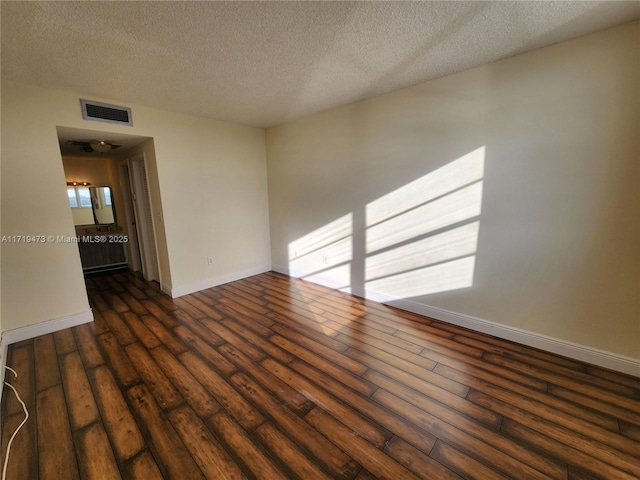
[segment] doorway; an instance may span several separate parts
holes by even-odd
[[[64,127],[57,127],[58,138],[67,182],[90,185],[94,187],[108,188],[109,200],[114,216],[111,224],[104,224],[96,219],[95,212],[92,220],[74,221],[77,236],[97,235],[103,236],[114,235],[127,240],[117,246],[122,256],[121,265],[135,272],[141,272],[145,279],[160,282],[160,276],[150,197],[149,184],[147,176],[148,164],[145,155],[151,147],[144,145],[152,138],[124,134]],[[108,143],[110,148],[106,150],[91,147],[95,143]],[[73,199],[80,207],[83,198],[75,199],[69,198],[71,204]],[[83,261],[83,269],[85,273],[89,271]],[[109,246],[113,242],[103,242]]]

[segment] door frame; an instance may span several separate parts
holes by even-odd
[[[161,283],[157,251],[157,245],[155,235],[155,227],[152,208],[147,171],[147,163],[145,154],[142,152],[132,157],[127,160],[129,173],[133,209],[143,275],[146,281],[157,281]]]
[[[134,210],[133,205],[133,196],[131,184],[131,179],[128,160],[124,160],[119,163],[119,178],[121,189],[123,196],[126,226],[128,237],[127,247],[128,265],[132,271],[137,272],[142,270],[142,265]]]

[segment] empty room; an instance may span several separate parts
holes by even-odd
[[[271,2],[1,1],[0,327],[2,479],[606,479],[640,478],[640,1],[511,2],[491,1],[277,1]]]

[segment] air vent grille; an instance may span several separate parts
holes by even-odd
[[[110,123],[133,126],[130,108],[96,102],[81,99],[82,111],[83,119],[88,120],[100,121]]]

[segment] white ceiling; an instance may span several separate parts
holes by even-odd
[[[122,104],[131,103],[262,127],[271,126],[447,75],[635,19],[640,18],[640,2],[452,2],[152,2],[104,1],[81,2],[1,2],[2,79],[79,92],[87,96],[117,100]]]

